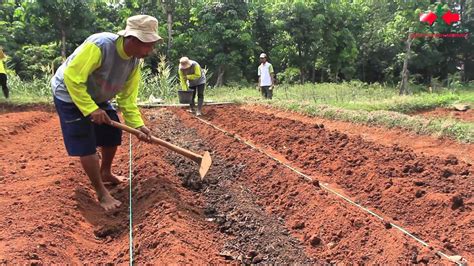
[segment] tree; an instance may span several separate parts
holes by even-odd
[[[48,22],[40,24],[40,27],[43,27],[44,32],[48,32],[47,27],[52,30],[53,35],[61,44],[61,56],[66,59],[67,53],[66,46],[69,38],[74,42],[82,39],[89,34],[89,27],[93,22],[94,17],[89,7],[88,2],[84,1],[66,1],[44,0],[38,0],[37,2],[36,9],[32,9],[32,13],[39,19],[44,19]]]
[[[233,1],[231,2],[214,3],[205,5],[200,8],[194,7],[191,11],[192,15],[190,19],[193,23],[194,28],[192,45],[200,51],[201,58],[205,56],[211,60],[204,60],[217,68],[217,75],[216,86],[222,86],[225,81],[225,73],[230,72],[237,77],[242,76],[242,66],[248,62],[252,49],[252,38],[247,20],[248,15],[247,4],[243,1]]]

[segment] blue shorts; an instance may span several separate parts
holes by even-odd
[[[57,112],[59,115],[64,142],[69,156],[85,156],[95,154],[97,146],[108,147],[117,146],[121,144],[122,135],[122,131],[109,125],[98,125],[90,121],[90,116],[84,117],[83,115],[74,103],[68,103],[60,100],[54,97],[54,101]],[[99,108],[105,110],[111,119],[120,123],[116,110],[111,106],[109,102],[98,104]]]

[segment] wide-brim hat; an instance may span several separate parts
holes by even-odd
[[[182,69],[186,69],[190,67],[192,65],[190,59],[187,57],[182,57],[181,59],[180,57],[179,64],[179,68]]]
[[[137,15],[127,18],[127,24],[125,30],[119,31],[117,35],[125,36],[123,37],[133,36],[137,38],[141,41],[146,43],[155,42],[162,42],[163,38],[158,35],[157,32],[158,27],[158,23],[157,19],[151,16],[147,15]]]

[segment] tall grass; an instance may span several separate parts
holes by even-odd
[[[32,81],[25,81],[21,80],[19,76],[10,74],[9,73],[7,82],[10,93],[10,101],[17,103],[43,102],[52,102],[52,95],[50,83],[50,76],[46,75],[42,77],[38,78],[34,77]]]
[[[458,102],[474,103],[474,88],[454,89],[440,89],[433,93],[425,91],[419,91],[415,94],[404,96],[398,96],[398,89],[376,84],[367,84],[355,81],[335,84],[331,83],[296,85],[279,85],[274,90],[274,99],[270,102],[275,102],[292,103],[293,102],[317,105],[322,104],[352,110],[361,110],[370,111],[383,110],[407,113],[434,108],[434,107],[445,106]],[[208,89],[206,93],[206,98],[212,98],[212,100],[242,102],[267,102],[261,99],[260,93],[256,88],[226,87],[218,88]]]
[[[320,117],[332,120],[338,120],[374,126],[382,126],[388,128],[402,128],[419,134],[432,135],[440,137],[446,137],[458,140],[458,141],[468,143],[474,143],[474,123],[464,122],[448,118],[428,118],[417,116],[411,116],[397,112],[381,110],[374,111],[356,110],[349,110],[327,105],[316,105],[308,103],[296,102],[289,102],[279,101],[277,102],[269,102],[266,104],[285,110],[298,112],[312,116]]]
[[[172,74],[172,68],[167,64],[165,55],[159,55],[159,64],[154,75],[150,69],[142,69],[142,77],[139,92],[139,98],[142,102],[148,100],[151,95],[157,98],[160,98],[165,101],[170,101],[175,98],[176,98],[177,94],[178,87],[176,74]]]

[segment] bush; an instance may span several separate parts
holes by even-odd
[[[297,82],[298,82],[300,75],[300,71],[298,68],[288,67],[290,68],[286,68],[285,71],[282,72],[277,74],[277,78],[279,82],[279,83],[286,84],[293,84]]]
[[[176,75],[172,74],[171,67],[167,64],[165,55],[159,55],[159,63],[157,69],[157,74],[152,74],[150,69],[142,69],[142,76],[139,93],[139,98],[143,100],[148,99],[151,95],[167,100],[176,97],[178,88],[177,79]]]

